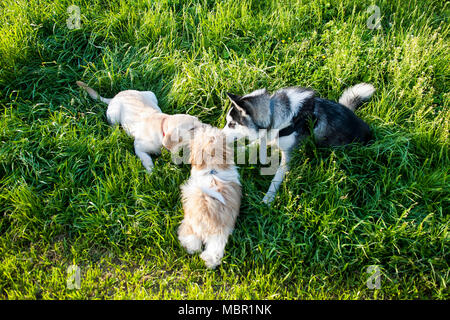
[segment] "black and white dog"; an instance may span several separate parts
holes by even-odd
[[[312,89],[297,87],[290,87],[281,89],[272,94],[268,93],[266,89],[260,89],[242,96],[227,93],[233,105],[226,117],[227,122],[223,130],[228,139],[234,139],[247,138],[251,141],[258,141],[258,131],[262,129],[268,130],[269,136],[275,136],[269,132],[278,131],[278,139],[274,140],[281,152],[281,161],[269,188],[263,200],[267,204],[272,202],[281,183],[287,171],[290,158],[290,151],[303,139],[312,133],[316,142],[320,146],[336,146],[348,144],[354,142],[367,143],[372,137],[369,126],[354,114],[354,110],[371,97],[376,90],[371,84],[361,83],[345,90],[340,98],[339,103],[317,97]]]

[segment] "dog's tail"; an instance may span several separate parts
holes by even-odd
[[[373,85],[366,83],[360,83],[356,85],[346,89],[343,93],[339,100],[339,103],[345,106],[351,110],[354,111],[364,102],[368,101],[375,91],[376,90]]]
[[[220,193],[217,191],[210,188],[200,187],[199,189],[205,194],[219,201],[223,204],[226,205],[225,200],[221,193]]]
[[[88,86],[88,85],[83,82],[79,81],[76,81],[76,84],[80,87],[87,91],[87,92],[91,97],[92,98],[96,100],[98,99],[103,102],[109,104],[112,99],[105,98],[100,96],[95,90],[89,87]]]

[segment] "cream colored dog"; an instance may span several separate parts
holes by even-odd
[[[111,99],[103,98],[94,90],[81,81],[76,81],[77,85],[84,89],[94,99],[98,99],[107,104],[108,104],[107,115],[108,122],[111,124],[121,124],[125,131],[134,138],[134,147],[136,155],[139,157],[146,170],[150,173],[154,166],[150,154],[160,154],[166,132],[171,131],[172,133],[176,129],[177,133],[181,135],[186,131],[192,130],[201,125],[201,122],[194,116],[180,114],[174,115],[164,114],[158,106],[158,102],[154,93],[150,91],[144,91],[128,90],[120,92]],[[173,134],[171,139],[174,139]]]
[[[185,137],[177,136],[175,140],[170,139],[164,140],[164,146],[174,152],[183,144],[189,143],[191,170],[191,178],[181,187],[184,218],[178,230],[178,236],[182,245],[191,254],[202,250],[202,244],[205,244],[205,248],[200,257],[204,260],[207,267],[214,268],[221,263],[227,241],[234,228],[235,222],[240,210],[241,196],[241,186],[238,173],[233,161],[233,157],[231,151],[227,145],[225,135],[218,129],[205,124],[195,130],[187,142]],[[168,137],[173,136],[169,130]]]

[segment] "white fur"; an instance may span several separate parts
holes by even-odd
[[[300,108],[307,99],[312,98],[310,97],[314,95],[314,92],[310,91],[305,91],[299,92],[298,90],[294,89],[284,89],[287,91],[290,102],[291,112],[294,117],[301,109],[302,108]],[[280,129],[283,127],[276,127]]]
[[[296,145],[297,141],[296,137],[297,133],[292,133],[291,135],[282,137],[278,139],[277,144],[281,152],[281,160],[280,165],[277,170],[272,180],[268,190],[263,199],[264,204],[269,204],[273,201],[278,190],[283,180],[289,169],[290,150]]]
[[[95,99],[99,99],[108,104],[106,113],[109,124],[120,124],[127,133],[134,138],[134,145],[135,153],[140,159],[147,172],[151,172],[154,165],[150,154],[159,154],[163,145],[164,136],[162,131],[162,127],[165,120],[165,126],[169,128],[174,127],[183,127],[183,130],[187,130],[191,127],[200,122],[194,117],[183,115],[167,115],[161,112],[157,99],[154,93],[150,91],[145,91],[127,90],[120,92],[111,99],[101,97],[96,91],[89,87],[83,82],[77,81],[78,85],[88,92],[91,97]]]
[[[228,234],[216,234],[210,236],[205,239],[205,249],[200,256],[204,260],[207,267],[210,268],[214,268],[220,264],[224,254],[224,250],[228,239]]]
[[[189,254],[192,254],[196,252],[200,252],[202,248],[202,240],[196,236],[194,235],[189,235],[187,236],[179,236],[179,239],[182,246],[186,249]]]
[[[287,136],[280,137],[278,140],[278,146],[281,150],[286,151],[290,150],[296,144],[298,140],[296,138],[297,134],[294,132]]]
[[[211,188],[202,188],[202,191],[207,194],[211,197],[216,199],[222,203],[222,204],[226,205],[226,203],[224,197],[217,191]]]
[[[366,101],[373,95],[376,90],[373,85],[366,83],[360,83],[345,90],[339,100],[339,103],[347,107],[353,111],[358,106],[358,102],[362,102]]]
[[[229,141],[233,141],[248,137],[251,141],[256,139],[258,135],[258,132],[249,128],[245,126],[243,126],[238,123],[236,123],[234,128],[232,129],[227,125],[233,120],[231,116],[230,117],[231,109],[226,116],[227,123],[223,129],[222,130],[222,131],[226,136]]]
[[[268,91],[264,88],[262,89],[258,89],[250,93],[243,96],[243,98],[251,97],[260,95],[265,93]]]
[[[211,169],[207,169],[197,170],[193,168],[191,172],[191,177],[188,183],[188,188],[198,188],[208,195],[226,205],[225,199],[220,192],[219,192],[212,186],[213,182],[213,178],[223,182],[232,182],[236,183],[240,185],[239,175],[235,166],[231,166],[231,167],[225,170],[218,170],[213,174],[211,174]]]
[[[212,169],[207,169],[209,168],[198,170],[193,168],[192,173],[192,175],[201,179],[206,179],[209,181],[208,182],[213,178],[219,179],[220,181],[227,182],[234,182],[240,185],[239,176],[239,175],[235,166],[234,165],[230,165],[227,169],[222,170],[218,170],[213,174],[210,173]]]
[[[225,200],[221,193],[217,191],[214,187],[211,186],[213,177],[212,175],[192,175],[191,179],[189,181],[189,188],[198,188],[204,193],[213,198],[214,198],[219,201],[225,205]]]

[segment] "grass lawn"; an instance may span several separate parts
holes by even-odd
[[[450,6],[443,1],[425,0],[401,1],[376,0],[382,18],[380,30],[367,27],[375,11],[367,11],[372,1],[328,0],[279,1],[235,0],[70,1],[2,0],[0,7],[0,299],[412,299],[449,299],[449,222],[450,188],[449,129],[450,75],[449,20]],[[212,125],[224,126],[228,103],[225,92],[243,94],[264,86],[270,91],[291,85],[310,86],[323,97],[337,100],[345,88],[362,81],[371,83],[378,89],[371,101],[356,112],[373,130],[376,140],[372,145],[341,148],[316,148],[309,140],[294,152],[290,171],[271,208],[261,203],[272,177],[260,175],[260,165],[241,165],[239,169],[243,186],[243,202],[235,230],[228,243],[222,265],[215,270],[207,270],[198,255],[189,256],[180,245],[175,232],[182,218],[179,186],[188,178],[190,166],[173,164],[168,150],[156,159],[153,173],[148,175],[133,150],[133,141],[121,128],[107,125],[104,104],[93,101],[75,85],[75,80],[83,80],[107,98],[124,89],[153,90],[166,114],[189,113]],[[73,288],[67,269],[76,265],[80,273],[80,288]],[[374,265],[381,281],[378,290],[366,284],[377,278],[366,271]],[[73,3],[80,8],[80,28],[76,29],[76,11],[67,10]]]

